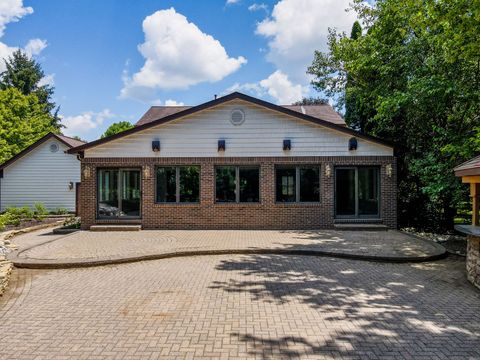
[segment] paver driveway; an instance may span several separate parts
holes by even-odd
[[[441,261],[417,264],[386,264],[316,257],[270,255],[225,255],[169,259],[95,268],[60,270],[15,270],[10,289],[0,301],[0,334],[4,334],[0,348],[0,359],[65,358],[214,358],[334,358],[397,359],[426,358],[453,359],[480,358],[480,292],[465,281],[463,260],[449,258]]]

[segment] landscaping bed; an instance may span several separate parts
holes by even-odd
[[[415,229],[411,228],[406,228],[401,230],[437,243],[445,247],[447,250],[449,252],[457,255],[466,256],[467,248],[467,241],[466,237],[461,235],[455,234],[442,234],[427,232],[416,231]]]

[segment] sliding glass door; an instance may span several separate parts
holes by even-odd
[[[336,169],[335,176],[335,209],[337,218],[374,218],[379,217],[380,200],[379,191],[380,193],[379,167],[343,167]]]
[[[129,218],[136,218],[140,217],[141,196],[141,181],[139,169],[99,169],[97,172],[97,213],[99,218],[112,218],[116,217]]]

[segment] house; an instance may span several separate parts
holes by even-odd
[[[80,155],[82,169],[81,206],[82,228],[87,229],[93,225],[110,224],[137,224],[146,229],[306,229],[331,228],[341,223],[356,223],[361,222],[382,224],[390,228],[396,228],[396,162],[392,145],[380,139],[359,133],[345,126],[343,120],[327,105],[314,110],[300,107],[283,107],[237,92],[193,107],[173,108],[153,107],[144,115],[135,128],[70,149],[68,153]]]
[[[32,207],[37,202],[41,203],[49,210],[64,208],[71,212],[75,211],[76,203],[76,187],[80,180],[80,163],[75,155],[67,154],[67,150],[86,143],[66,136],[49,133],[4,163],[0,165],[0,211],[4,211],[9,206],[19,207],[24,206]]]

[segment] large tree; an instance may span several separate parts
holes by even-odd
[[[302,105],[323,105],[328,104],[328,100],[323,98],[317,97],[310,97],[306,98],[301,98],[303,99],[292,104],[293,105],[299,106]]]
[[[461,206],[467,199],[464,189],[452,173],[452,167],[480,151],[480,40],[480,0],[378,0],[371,6],[360,0],[354,0],[353,6],[365,28],[364,35],[354,39],[331,30],[329,38],[329,49],[328,53],[316,52],[314,62],[308,71],[315,76],[312,86],[338,100],[338,106],[344,106],[347,92],[355,95],[356,109],[360,109],[365,124],[364,131],[390,140],[396,144],[399,158],[399,207],[401,224],[432,228],[436,230],[452,228],[455,207]]]
[[[0,163],[2,163],[18,153],[51,131],[56,131],[56,128],[52,126],[50,116],[44,112],[44,107],[35,94],[23,95],[17,88],[9,88],[4,90],[0,90]]]
[[[58,109],[52,99],[54,88],[50,85],[41,83],[45,76],[40,64],[26,54],[26,53],[19,49],[12,54],[8,59],[4,59],[6,70],[0,74],[0,89],[4,90],[10,88],[16,88],[24,95],[34,94],[43,108],[44,113],[50,116],[51,125],[58,130],[62,127],[58,115]]]
[[[102,134],[101,138],[104,138],[130,129],[134,127],[130,122],[126,121],[119,121],[121,122],[114,123],[108,127],[106,131]]]

